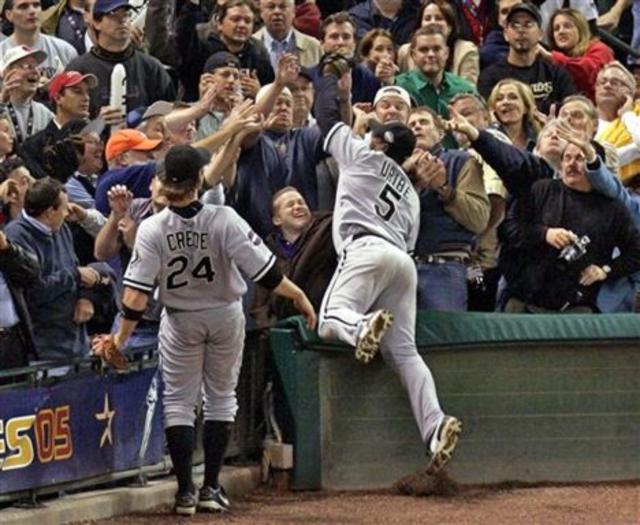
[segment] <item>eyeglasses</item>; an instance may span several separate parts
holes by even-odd
[[[537,27],[537,23],[531,20],[525,22],[515,21],[511,21],[507,23],[508,27],[512,28],[514,30],[518,31],[523,29],[528,31],[535,27]]]
[[[617,88],[625,87],[626,88],[631,89],[628,83],[620,79],[613,77],[599,77],[596,82],[597,85],[603,86],[609,83],[612,87]]]
[[[14,64],[13,63],[12,68],[16,69],[20,69],[26,71],[36,71],[40,70],[40,66],[39,64],[35,64],[28,62],[24,62],[19,64]]]

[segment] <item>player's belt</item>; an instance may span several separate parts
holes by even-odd
[[[369,236],[376,237],[384,240],[388,240],[383,237],[382,236],[375,233],[367,232],[361,232],[354,234],[352,237],[352,241],[355,241],[361,238]]]
[[[462,264],[466,264],[468,258],[462,256],[450,255],[428,255],[426,256],[415,256],[414,258],[417,263],[426,264],[444,264],[448,262],[457,262]]]

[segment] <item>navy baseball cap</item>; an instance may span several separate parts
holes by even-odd
[[[197,181],[201,170],[204,166],[208,164],[210,157],[209,153],[205,150],[187,145],[175,145],[169,149],[164,159],[163,167],[157,170],[158,175],[163,182],[175,185],[180,185]]]
[[[542,18],[540,12],[536,6],[532,4],[527,2],[525,2],[516,4],[510,9],[506,19],[508,23],[516,13],[526,13],[530,15],[536,22],[538,26],[542,26]]]
[[[96,0],[93,9],[93,15],[104,15],[124,7],[130,9],[137,9],[130,4],[128,0]]]
[[[126,117],[126,127],[134,129],[138,127],[144,121],[157,116],[166,116],[174,109],[174,105],[172,103],[165,101],[157,101],[149,106],[142,106],[129,112]]]
[[[402,164],[413,152],[416,146],[416,139],[412,130],[407,126],[399,122],[394,122],[383,124],[376,121],[371,121],[370,126],[373,137],[377,137],[388,145],[385,154],[391,158],[399,164]]]
[[[204,73],[210,73],[219,68],[228,67],[239,69],[242,67],[237,56],[231,53],[224,51],[220,51],[211,55],[207,60],[203,69]]]

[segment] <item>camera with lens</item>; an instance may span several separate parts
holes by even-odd
[[[575,239],[568,245],[564,247],[561,251],[558,258],[562,260],[566,263],[572,263],[576,261],[586,254],[587,247],[591,241],[587,235],[583,235],[583,236]]]

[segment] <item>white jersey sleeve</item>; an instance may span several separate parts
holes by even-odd
[[[156,280],[161,270],[162,261],[160,256],[161,248],[158,235],[158,230],[154,228],[151,221],[143,221],[140,225],[137,232],[131,259],[125,273],[123,280],[124,285],[150,294],[154,288]]]
[[[227,227],[224,240],[225,246],[230,258],[247,277],[254,281],[258,281],[263,278],[275,263],[276,259],[273,253],[268,249],[263,241],[250,227],[247,222],[243,219],[232,208],[227,208],[226,211],[233,216],[227,222]]]
[[[370,148],[364,140],[353,133],[350,127],[341,122],[333,126],[327,135],[324,142],[323,147],[326,152],[332,155],[339,165],[351,165],[361,157],[370,152]]]

